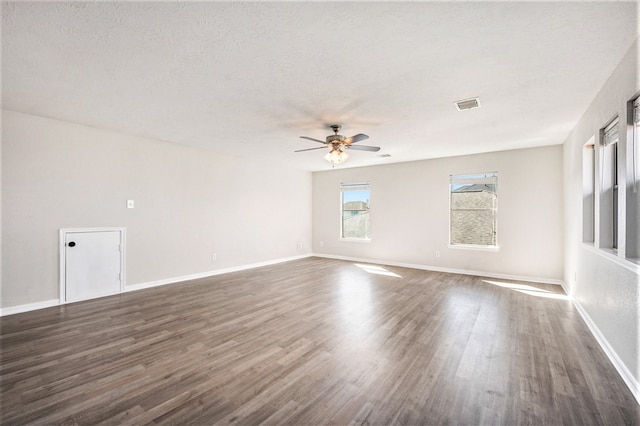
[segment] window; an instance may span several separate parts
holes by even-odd
[[[600,192],[600,247],[616,249],[618,246],[618,144],[619,137],[618,128],[619,120],[616,118],[601,131]]]
[[[460,245],[464,246],[497,247],[497,172],[467,175],[450,175],[450,242],[452,246]]]
[[[584,145],[583,152],[583,242],[594,243],[595,231],[595,159],[594,136]]]
[[[632,151],[630,158],[632,174],[632,188],[634,193],[638,193],[638,186],[640,186],[640,167],[638,163],[639,159],[640,129],[640,98],[638,98],[633,102],[632,123],[633,128]]]
[[[626,102],[625,120],[621,119],[617,116],[600,130],[595,151],[595,162],[594,233],[594,246],[606,252],[613,259],[622,259],[640,265],[640,167],[638,163],[640,156],[640,97]],[[591,208],[587,199],[591,187],[589,171],[591,158],[586,145],[583,154],[583,241],[590,242],[590,225],[588,221]]]
[[[370,240],[370,217],[369,211],[370,197],[370,191],[368,183],[357,183],[353,184],[341,184],[341,237],[345,239],[351,239]]]
[[[628,138],[628,146],[626,150],[627,160],[627,178],[632,183],[626,185],[626,246],[625,257],[640,264],[640,165],[638,164],[640,152],[640,97],[634,101],[629,103],[630,117],[629,123],[631,128],[632,133]]]

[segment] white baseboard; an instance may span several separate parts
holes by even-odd
[[[311,257],[311,254],[305,254],[303,255],[295,256],[250,264],[214,270],[201,273],[187,275],[160,280],[136,284],[125,286],[125,292],[134,291],[159,286],[181,282],[209,277],[228,273],[241,271],[281,263],[287,262],[304,258]]]
[[[312,256],[310,254],[295,256],[250,264],[216,270],[195,274],[131,285],[125,285],[125,292],[133,291],[148,288],[207,277],[265,266],[281,263],[304,258]],[[20,313],[31,311],[64,304],[58,299],[54,299],[45,301],[3,308],[0,308],[0,317]]]
[[[466,270],[453,269],[397,262],[383,261],[372,259],[357,258],[335,255],[312,253],[300,255],[233,267],[226,268],[160,280],[130,285],[125,285],[125,292],[133,291],[180,282],[181,282],[234,272],[257,268],[314,256],[317,257],[359,262],[368,263],[374,263],[392,266],[404,267],[423,270],[481,276],[493,278],[526,281],[542,283],[563,285],[563,281],[533,277],[526,277]],[[45,301],[3,308],[0,308],[0,317],[25,312],[41,309],[62,304],[59,299],[55,299]]]
[[[3,308],[0,309],[0,317],[25,312],[46,308],[59,305],[60,303],[59,299],[54,299],[45,301],[32,303]]]
[[[640,405],[640,383],[629,370],[608,342],[608,341],[588,314],[576,299],[570,296],[570,299],[598,343],[605,353],[625,383],[632,393],[639,405]],[[567,289],[565,287],[565,291],[568,295]]]
[[[345,256],[324,254],[314,253],[313,256],[317,257],[358,262],[379,264],[383,265],[401,267],[438,272],[477,276],[491,278],[510,280],[534,282],[544,284],[563,285],[563,280],[557,279],[513,275],[507,274],[500,274],[483,271],[477,271],[461,269],[447,268],[425,265],[370,259],[349,257]]]

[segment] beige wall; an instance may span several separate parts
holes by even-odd
[[[2,278],[1,307],[8,307],[51,300],[59,297],[58,268],[58,230],[63,227],[127,227],[127,285],[166,279],[294,256],[310,252],[311,237],[311,173],[281,169],[187,147],[9,111],[2,111]],[[126,209],[126,199],[135,199],[135,209]],[[297,250],[298,240],[303,242],[303,250]],[[213,252],[217,253],[217,262],[210,260]]]
[[[597,143],[599,130],[617,115],[621,118],[623,130],[626,119],[626,104],[640,93],[640,87],[638,43],[636,42],[607,81],[564,144],[564,172],[565,256],[564,279],[568,290],[592,321],[601,337],[624,365],[636,386],[636,394],[640,399],[640,390],[637,386],[640,381],[640,267],[596,248],[591,244],[582,244],[583,228],[582,220],[583,198],[583,146],[594,137]],[[639,209],[638,202],[626,197],[626,191],[621,191],[621,201],[620,209],[630,216],[638,215]],[[628,152],[627,133],[621,131],[618,151]],[[627,175],[626,163],[619,164],[621,176]],[[596,191],[599,186],[599,174],[596,170]],[[620,179],[622,189],[630,186],[621,183],[630,181]],[[625,241],[623,232],[620,239],[623,245]],[[599,160],[596,156],[596,169]]]
[[[545,147],[377,166],[317,172],[313,174],[313,251],[322,254],[360,258],[432,267],[481,272],[556,281],[562,279],[563,251],[562,222],[562,146]],[[498,171],[498,252],[482,251],[448,248],[449,228],[449,178],[451,174],[468,174]],[[371,241],[367,243],[340,240],[340,183],[371,182],[370,209]]]

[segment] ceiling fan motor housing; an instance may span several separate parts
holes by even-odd
[[[337,135],[337,134],[335,135],[331,135],[326,137],[327,144],[328,143],[340,142],[345,139],[345,137],[341,135]]]

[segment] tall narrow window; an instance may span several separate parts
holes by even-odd
[[[618,160],[619,121],[617,117],[601,131],[601,172],[600,199],[600,247],[616,249],[618,245]]]
[[[627,178],[631,181],[631,185],[626,185],[626,247],[625,256],[629,259],[634,261],[640,264],[640,166],[638,163],[640,159],[640,97],[631,103],[630,123],[632,132],[630,136],[626,152],[627,158]]]
[[[466,175],[450,175],[450,245],[458,246],[497,247],[497,172]]]
[[[640,98],[637,98],[633,104],[633,115],[632,113],[633,129],[632,152],[630,157],[632,174],[632,188],[634,193],[638,193],[638,186],[640,186],[640,167],[638,163],[640,154],[640,150],[639,146],[640,142]]]
[[[583,242],[593,243],[595,235],[595,158],[594,139],[593,137],[584,145],[583,154]]]
[[[348,239],[370,240],[370,190],[369,183],[356,183],[352,184],[341,184],[341,238]]]

